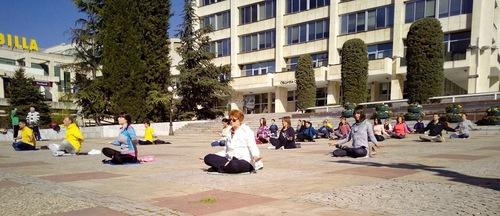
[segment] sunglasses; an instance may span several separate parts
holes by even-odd
[[[233,123],[234,122],[235,122],[239,120],[240,119],[231,119]]]

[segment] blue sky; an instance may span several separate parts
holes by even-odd
[[[73,27],[75,22],[78,18],[84,16],[76,9],[71,0],[7,0],[0,2],[0,33],[18,35],[36,39],[40,48],[45,48],[66,42],[70,42],[71,35],[69,29]],[[183,4],[183,0],[171,0],[174,15],[171,19],[170,35],[175,34],[179,24],[181,23],[181,19],[180,15],[182,11]]]

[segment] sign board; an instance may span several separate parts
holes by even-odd
[[[29,45],[26,37],[21,37],[16,35],[6,34],[0,32],[0,46],[6,46],[10,48],[22,49],[32,51],[37,51],[39,50],[36,39],[31,38],[29,40]]]

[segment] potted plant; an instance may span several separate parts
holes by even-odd
[[[408,113],[405,114],[405,120],[409,121],[413,121],[417,120],[421,118],[423,118],[424,114],[422,110],[422,105],[421,105],[417,103],[413,103],[408,106]]]

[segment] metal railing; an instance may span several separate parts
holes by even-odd
[[[452,103],[454,103],[455,102],[457,98],[465,98],[469,97],[486,96],[493,96],[495,101],[499,99],[500,92],[488,92],[486,93],[479,93],[467,94],[459,95],[441,96],[429,98],[431,100],[437,100],[448,99],[452,99]]]

